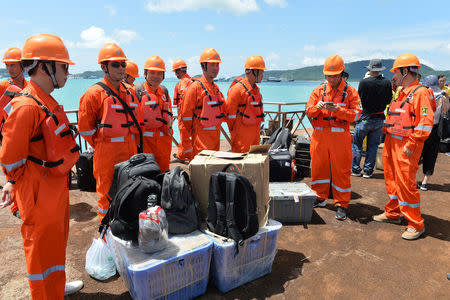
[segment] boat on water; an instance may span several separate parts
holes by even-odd
[[[281,80],[282,79],[278,78],[271,76],[272,77],[267,77],[269,78],[264,81],[271,82],[281,82]]]

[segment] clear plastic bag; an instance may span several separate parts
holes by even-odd
[[[138,238],[139,246],[140,250],[146,253],[153,253],[159,251],[163,249],[167,246],[168,242],[168,222],[164,210],[159,206],[153,206],[144,211],[139,214],[139,233]]]
[[[106,244],[102,238],[98,238],[93,240],[93,242],[91,246],[88,250],[86,254],[86,261],[85,268],[88,273],[94,278],[98,280],[105,280],[115,275],[116,273],[116,268],[113,255],[114,254],[111,248]]]

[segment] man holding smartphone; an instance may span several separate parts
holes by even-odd
[[[360,115],[360,99],[357,91],[342,79],[342,74],[345,68],[343,60],[339,55],[332,55],[326,59],[323,70],[326,80],[323,84],[314,89],[306,106],[306,112],[314,128],[311,143],[310,153],[311,157],[311,186],[318,196],[314,207],[324,207],[329,194],[330,183],[333,191],[334,204],[337,208],[336,219],[341,220],[346,220],[346,211],[351,197],[351,182],[350,178],[352,155],[351,145],[352,139],[349,129],[350,122],[356,121]]]

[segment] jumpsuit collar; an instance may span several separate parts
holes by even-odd
[[[55,107],[59,105],[59,103],[50,95],[45,92],[38,84],[31,80],[30,80],[29,84],[24,88],[23,92],[26,92],[34,96],[40,101],[49,109],[52,111],[56,108]]]

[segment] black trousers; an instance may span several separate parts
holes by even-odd
[[[434,173],[434,169],[438,154],[439,148],[440,139],[438,135],[438,124],[434,125],[430,134],[427,140],[425,141],[422,153],[423,173],[425,175],[431,175]]]

